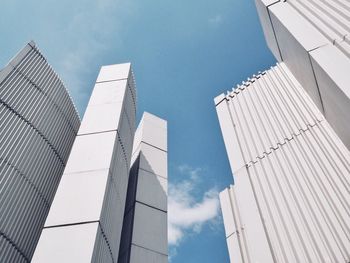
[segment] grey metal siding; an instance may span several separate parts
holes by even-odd
[[[9,63],[0,73],[0,226],[0,257],[2,262],[29,262],[33,254],[43,226],[80,124],[79,117],[65,86],[32,41],[24,47]]]

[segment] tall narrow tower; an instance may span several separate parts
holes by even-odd
[[[234,184],[221,193],[220,198],[231,262],[350,262],[350,114],[350,69],[349,48],[350,10],[348,4],[340,1],[268,0],[256,0],[257,8],[268,45],[279,62],[276,66],[250,79],[227,94],[223,94],[214,99],[226,148],[234,178]]]
[[[349,228],[350,216],[349,212],[350,200],[349,188],[350,182],[350,153],[305,91],[293,76],[286,66],[282,63],[256,76],[227,94],[216,97],[216,106],[225,143],[234,177],[234,185],[220,193],[220,198],[231,262],[348,262],[350,250]]]
[[[128,189],[124,219],[121,246],[119,253],[118,263],[141,263],[145,262],[160,263],[164,263],[168,262],[167,222],[167,122],[149,113],[145,112],[135,134]]]
[[[134,81],[130,63],[115,65],[103,66],[100,71],[81,125],[56,195],[51,208],[42,234],[33,258],[33,262],[117,262],[120,243],[131,156],[135,127],[135,115],[136,109]]]

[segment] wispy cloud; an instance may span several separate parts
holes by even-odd
[[[68,86],[77,104],[78,108],[83,112],[92,88],[90,76],[95,76],[99,66],[99,58],[113,49],[114,50],[120,46],[122,41],[120,37],[118,39],[118,33],[122,23],[121,19],[118,20],[114,14],[120,5],[120,1],[104,0],[99,0],[93,3],[94,7],[86,8],[82,7],[80,11],[69,17],[69,22],[67,27],[61,32],[62,36],[68,39],[67,43],[63,43],[61,47],[63,51],[62,56],[58,59],[57,64],[58,70]]]
[[[210,25],[216,26],[222,23],[223,22],[223,18],[222,15],[218,14],[210,18],[209,19],[208,21]]]
[[[201,180],[200,175],[204,170],[200,168],[193,168],[187,165],[183,165],[178,167],[179,172],[186,175],[187,179],[169,185],[168,216],[168,236],[169,244],[173,249],[170,253],[170,257],[176,253],[176,247],[180,244],[182,240],[188,236],[200,233],[203,225],[206,223],[215,223],[215,219],[218,217],[219,208],[218,191],[214,188],[210,189],[201,196],[199,198],[197,192]]]

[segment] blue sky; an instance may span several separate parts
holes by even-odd
[[[206,262],[228,262],[228,258],[222,222],[218,205],[217,193],[232,182],[232,178],[213,102],[213,98],[260,70],[264,70],[275,64],[275,60],[266,46],[256,12],[253,0],[218,0],[214,1],[202,0],[173,1],[167,0],[107,0],[83,1],[54,0],[40,1],[36,0],[26,1],[13,0],[2,2],[0,21],[1,40],[0,45],[0,67],[5,65],[10,58],[27,42],[33,39],[47,58],[49,62],[65,82],[82,116],[101,65],[126,62],[131,61],[136,79],[138,97],[138,119],[145,110],[168,120],[169,160],[169,212],[170,230],[169,234],[171,263]]]

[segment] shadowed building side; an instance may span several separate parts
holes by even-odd
[[[80,119],[71,99],[63,83],[48,63],[36,46],[34,42],[30,42],[13,58],[5,68],[0,71],[0,225],[0,254],[1,262],[30,262],[33,254],[54,196],[60,180],[80,124]]]
[[[135,134],[128,189],[123,225],[122,238],[119,254],[118,263],[141,263],[145,262],[160,263],[164,263],[168,262],[167,218],[167,125],[166,121],[146,112],[145,112]]]

